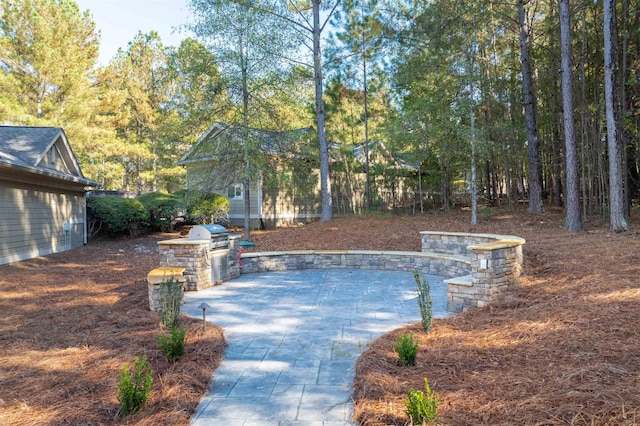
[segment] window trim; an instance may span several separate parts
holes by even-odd
[[[230,200],[243,200],[244,198],[244,189],[243,184],[233,184],[228,187],[228,190],[227,195]],[[230,194],[234,194],[231,197]]]

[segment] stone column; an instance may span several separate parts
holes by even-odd
[[[240,235],[236,234],[230,234],[229,237],[228,267],[228,280],[240,277],[241,272],[241,254],[240,239]]]
[[[151,271],[147,274],[148,292],[150,310],[155,311],[159,311],[160,307],[159,293],[160,285],[163,281],[167,280],[174,279],[183,284],[183,292],[186,279],[183,275],[185,268],[158,268]]]
[[[209,258],[209,240],[203,240],[175,239],[159,242],[160,262],[160,267],[184,268],[185,283],[184,287],[186,291],[197,291],[211,286],[211,264]]]

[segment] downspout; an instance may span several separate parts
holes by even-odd
[[[84,195],[84,199],[83,214],[83,226],[84,230],[83,235],[83,244],[86,245],[88,244],[88,238],[87,234],[88,230],[87,223],[87,203],[88,193],[85,189]]]

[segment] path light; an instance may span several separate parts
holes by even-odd
[[[203,321],[203,331],[206,331],[206,313],[205,313],[207,308],[210,308],[210,305],[206,304],[208,303],[203,302],[197,307],[200,309],[202,309]]]

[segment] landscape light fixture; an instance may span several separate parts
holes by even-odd
[[[197,307],[200,309],[202,309],[203,321],[203,331],[206,331],[206,309],[211,307],[207,303],[203,302]]]

